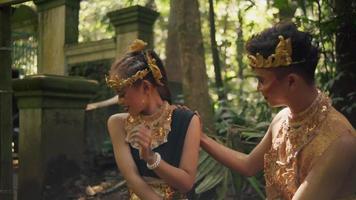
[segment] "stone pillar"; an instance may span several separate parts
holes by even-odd
[[[13,196],[12,175],[12,155],[11,151],[12,131],[12,97],[11,74],[11,25],[10,21],[11,13],[11,6],[0,6],[0,160],[0,200],[12,200]]]
[[[63,75],[68,74],[66,66],[64,46],[67,44],[77,43],[78,39],[78,32],[79,14],[80,0],[34,0],[39,14],[38,23],[38,44],[39,51],[38,58],[38,72],[41,73]]]
[[[138,6],[134,6],[118,10],[107,13],[111,23],[114,25],[116,33],[116,57],[122,56],[127,50],[129,46],[133,40],[138,38],[143,40],[148,43],[148,47],[152,48],[154,43],[153,38],[153,26],[155,21],[159,15],[159,13],[148,8],[136,5]]]
[[[82,164],[84,154],[85,142],[84,125],[85,107],[89,100],[97,89],[97,82],[84,79],[85,78],[59,76],[53,75],[33,75],[21,80],[14,80],[14,86],[15,94],[18,100],[18,105],[20,112],[19,158],[20,162],[18,188],[19,200],[38,199],[46,199],[43,195],[44,187],[48,186],[60,184],[67,178],[78,174]]]

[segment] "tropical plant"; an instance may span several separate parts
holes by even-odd
[[[271,111],[266,115],[265,109],[266,105],[260,104],[255,105],[247,103],[238,109],[234,109],[226,102],[221,102],[216,113],[217,119],[216,128],[217,132],[213,135],[209,135],[219,142],[228,147],[242,152],[249,153],[263,137],[268,127],[271,116]],[[265,197],[263,190],[264,186],[262,174],[259,174],[254,177],[244,177],[239,174],[228,169],[216,161],[205,152],[202,150],[200,155],[199,162],[198,173],[196,179],[197,186],[196,186],[195,191],[197,194],[201,194],[215,188],[216,194],[216,199],[225,199],[230,193],[235,197],[242,197],[248,195],[255,195],[255,198],[264,199]],[[257,115],[252,118],[248,117],[246,110],[255,110]],[[255,192],[247,192],[251,190]],[[249,108],[243,108],[244,106]]]

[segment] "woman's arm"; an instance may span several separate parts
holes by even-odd
[[[199,150],[199,146],[201,130],[200,121],[198,117],[194,115],[191,120],[187,131],[182,152],[182,155],[180,163],[179,168],[173,166],[162,160],[158,166],[154,171],[157,175],[171,186],[180,191],[184,193],[188,192],[192,187],[194,185],[195,179],[198,160]],[[142,158],[147,162],[151,164],[156,160],[153,153],[150,149],[150,142],[149,133],[146,131],[141,131],[141,133],[137,135],[138,142],[142,148]]]
[[[345,181],[350,178],[352,167],[355,167],[356,161],[356,138],[351,135],[344,135],[330,145],[330,146],[323,154],[313,167],[307,176],[305,180],[299,187],[292,200],[312,200],[317,199],[330,200],[338,198],[340,194],[340,191],[344,185]]]
[[[115,95],[115,96],[105,100],[97,102],[87,104],[86,110],[89,111],[89,110],[93,110],[99,108],[108,106],[113,105],[118,103],[118,95]]]
[[[185,139],[180,163],[179,168],[175,168],[164,161],[160,163],[159,167],[155,169],[155,173],[156,173],[170,185],[175,188],[185,193],[189,191],[193,187],[195,180],[196,172],[198,163],[199,151],[199,144],[201,132],[200,119],[194,114],[188,128]]]
[[[124,114],[118,114],[110,117],[108,121],[108,128],[113,146],[114,153],[117,165],[121,173],[124,177],[128,184],[128,185],[133,191],[136,195],[142,199],[152,200],[156,200],[161,199],[153,190],[142,178],[139,174],[135,163],[133,159],[128,145],[125,141],[124,131],[123,126],[124,118],[125,118]]]

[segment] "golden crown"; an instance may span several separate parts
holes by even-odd
[[[148,69],[144,69],[136,72],[135,74],[128,78],[124,79],[121,78],[117,75],[109,77],[106,77],[106,82],[109,87],[119,90],[128,86],[130,86],[136,82],[137,80],[142,79],[151,71],[156,82],[158,84],[163,86],[163,83],[159,80],[163,77],[160,70],[156,63],[156,60],[151,57],[148,52],[145,55],[147,61],[148,67]],[[141,51],[147,46],[147,43],[141,40],[137,39],[132,42],[132,43],[129,48],[128,53],[132,52]]]
[[[252,55],[248,55],[249,63],[250,66],[254,68],[268,68],[284,66],[288,66],[292,63],[292,59],[291,57],[292,53],[292,49],[291,40],[289,39],[284,39],[284,37],[280,35],[278,38],[280,40],[275,49],[275,53],[270,55],[267,59],[263,59],[265,58],[260,54],[256,52],[256,56]]]

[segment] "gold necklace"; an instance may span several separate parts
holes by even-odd
[[[317,96],[309,106],[303,111],[299,113],[295,114],[293,114],[293,119],[290,112],[288,118],[288,123],[291,128],[297,128],[303,124],[307,121],[308,121],[310,117],[314,116],[314,115],[318,110],[318,103],[319,105],[323,97],[323,95],[320,90],[318,90],[317,95]]]
[[[124,127],[126,132],[126,136],[125,140],[133,147],[137,149],[140,149],[139,145],[131,139],[134,134],[139,130],[141,126],[147,127],[151,132],[152,139],[151,144],[151,150],[167,142],[169,132],[171,131],[171,122],[172,114],[173,110],[168,102],[164,101],[163,105],[152,115],[134,115],[136,116],[130,115],[128,116]]]
[[[282,124],[279,132],[285,135],[285,139],[290,141],[292,148],[291,148],[293,157],[296,157],[299,152],[317,135],[318,129],[326,117],[328,112],[331,105],[329,98],[319,91],[317,97],[314,101],[309,108],[302,112],[302,115],[298,113],[298,121],[296,120],[291,121],[290,117],[287,117]]]
[[[326,117],[330,107],[331,107],[331,102],[324,94],[320,93],[313,104],[307,112],[302,112],[306,114],[302,116],[305,118],[301,118],[299,123],[298,121],[298,126],[296,126],[289,121],[289,117],[286,118],[282,123],[278,133],[278,137],[282,137],[286,145],[286,157],[283,161],[278,159],[276,160],[286,166],[295,166],[295,163],[299,153],[305,146],[311,142],[314,137],[318,134],[320,126]]]
[[[281,125],[278,132],[276,141],[279,141],[270,153],[271,157],[269,158],[270,168],[277,171],[268,173],[266,170],[266,181],[270,184],[276,184],[280,187],[280,191],[286,191],[285,195],[292,196],[300,183],[300,176],[298,166],[298,154],[318,135],[321,125],[327,116],[331,106],[331,103],[327,96],[321,93],[307,110],[301,114],[298,122],[298,126],[291,126],[290,118],[286,116]],[[274,173],[278,175],[270,175]]]

